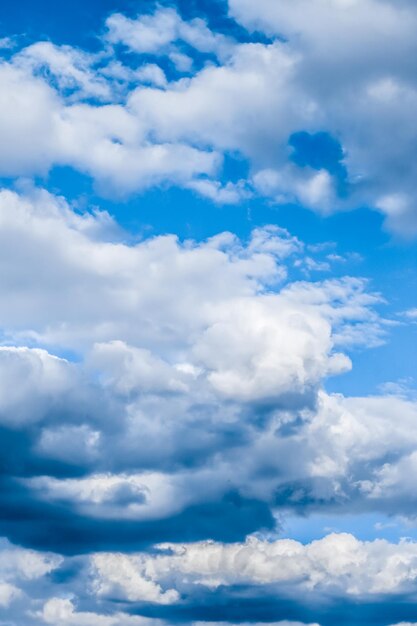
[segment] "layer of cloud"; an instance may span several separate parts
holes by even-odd
[[[135,601],[151,599],[155,602],[178,601],[180,596],[170,586],[184,590],[190,585],[202,585],[210,588],[239,585],[275,585],[288,591],[299,587],[306,593],[312,592],[359,596],[396,593],[415,592],[417,575],[417,553],[415,543],[404,541],[399,544],[390,544],[386,541],[362,542],[347,534],[334,534],[306,545],[290,540],[266,542],[250,537],[244,544],[221,545],[211,542],[183,545],[165,544],[159,547],[170,552],[166,555],[151,556],[144,554],[127,557],[115,554],[100,554],[92,557],[94,591],[100,595],[115,596]],[[158,583],[162,583],[167,592],[160,594]]]

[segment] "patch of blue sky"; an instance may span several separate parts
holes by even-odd
[[[347,169],[343,162],[345,155],[342,147],[339,141],[330,134],[324,131],[314,133],[310,133],[306,131],[300,131],[291,135],[289,139],[289,145],[292,150],[290,157],[291,160],[300,167],[310,167],[316,170],[326,170],[330,175],[334,176],[337,182],[337,189],[339,197],[347,197],[349,190]]]
[[[97,35],[103,27],[103,23],[106,16],[113,11],[138,11],[138,2],[127,0],[123,0],[123,8],[118,0],[95,0],[88,3],[82,0],[74,0],[70,3],[58,3],[53,0],[43,0],[41,4],[30,0],[23,0],[18,3],[8,2],[6,11],[2,12],[0,23],[0,33],[4,35],[23,36],[26,44],[43,39],[50,40],[59,45],[66,44],[94,50],[100,49],[102,45]],[[146,4],[146,0],[140,3],[142,5]]]
[[[70,45],[93,51],[101,50],[102,44],[98,35],[103,32],[104,22],[110,13],[119,12],[131,18],[141,14],[152,13],[157,6],[176,8],[185,19],[203,18],[212,29],[241,41],[267,42],[271,40],[260,32],[250,33],[228,16],[227,3],[222,0],[182,0],[175,2],[168,0],[157,2],[153,0],[92,0],[88,2],[81,0],[74,0],[70,3],[58,3],[53,0],[43,0],[39,3],[28,0],[22,0],[18,3],[7,3],[7,10],[2,13],[0,21],[0,36],[11,35],[21,38],[26,44],[43,39],[50,40],[59,45]]]
[[[417,541],[417,528],[400,517],[390,516],[380,513],[348,513],[344,511],[337,514],[315,513],[305,516],[299,515],[295,516],[287,515],[281,519],[282,528],[277,535],[281,538],[290,538],[305,544],[321,539],[331,533],[346,533],[351,534],[361,541],[372,541],[376,539],[383,539],[395,543],[406,537]]]

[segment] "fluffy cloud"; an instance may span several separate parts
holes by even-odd
[[[108,474],[104,475],[92,475],[85,478],[60,480],[46,477],[33,478],[28,480],[29,486],[43,498],[65,502],[76,503],[83,514],[101,518],[148,520],[165,518],[179,512],[189,504],[198,498],[194,483],[204,484],[202,480],[190,475],[182,476],[148,472],[143,474],[123,475]]]
[[[212,32],[207,26],[206,22],[200,18],[195,18],[189,21],[184,21],[174,8],[163,8],[159,7],[153,14],[145,15],[140,15],[135,19],[131,19],[119,13],[112,14],[106,21],[107,30],[106,39],[113,44],[123,44],[136,53],[152,53],[157,55],[166,54],[171,43],[182,41],[201,53],[212,54],[221,57],[225,56],[233,46],[233,41],[221,34]]]
[[[0,576],[5,580],[21,579],[30,580],[41,577],[49,573],[60,565],[62,558],[53,554],[41,553],[25,549],[10,545],[7,541],[2,540],[0,546],[1,559],[0,568]]]
[[[64,92],[78,90],[77,97],[90,97],[102,100],[110,100],[112,95],[110,86],[105,78],[94,70],[93,66],[96,60],[95,56],[68,46],[57,46],[45,41],[30,45],[15,56],[14,64],[29,73],[42,76],[42,73],[47,73],[56,83],[56,87]]]
[[[416,411],[413,403],[391,397],[347,399],[320,392],[324,378],[347,371],[352,363],[340,350],[381,342],[383,322],[373,308],[381,298],[366,291],[366,282],[353,277],[318,282],[292,281],[288,278],[305,256],[304,244],[276,226],[256,229],[246,244],[227,232],[199,244],[169,236],[129,242],[106,213],[76,213],[63,200],[33,189],[24,195],[4,191],[0,196],[0,263],[11,268],[0,287],[9,294],[0,313],[0,325],[9,342],[30,342],[42,348],[4,346],[0,351],[3,384],[0,388],[1,421],[8,434],[3,448],[12,485],[62,521],[62,511],[70,511],[81,519],[120,523],[167,521],[205,503],[226,505],[230,493],[270,510],[288,489],[285,506],[297,508],[297,492],[311,499],[312,506],[354,498],[363,506],[372,499],[364,486],[384,463],[388,445],[397,440],[400,457],[413,453],[414,439],[406,435]],[[15,430],[22,429],[18,466],[7,443]],[[44,348],[77,351],[80,362],[76,364],[48,353]],[[368,450],[367,445],[381,424],[380,442]],[[401,411],[402,419],[390,424],[392,412]],[[351,434],[339,439],[345,428]]]
[[[416,445],[413,426],[417,417],[416,404],[395,396],[384,397],[350,398],[322,395],[316,419],[311,423],[307,437],[317,455],[312,465],[313,474],[320,476],[331,476],[335,478],[349,475],[353,481],[353,473],[360,473],[377,459],[387,458],[391,453],[394,457],[407,458]]]
[[[0,151],[0,171],[3,176],[19,176],[31,174],[41,174],[47,171],[56,155],[54,126],[59,107],[59,98],[54,90],[42,79],[29,76],[23,71],[3,62],[0,66],[0,82],[2,86],[0,100],[0,131],[3,145],[7,147],[7,151]]]
[[[150,143],[147,139],[140,121],[125,107],[116,103],[99,106],[83,103],[66,104],[59,93],[45,79],[34,75],[27,69],[44,62],[45,50],[39,46],[21,55],[12,63],[1,63],[0,68],[0,81],[3,93],[7,93],[9,97],[0,99],[0,109],[3,119],[7,118],[9,123],[3,123],[0,130],[4,146],[8,146],[6,153],[0,155],[0,171],[3,176],[17,176],[37,174],[45,174],[54,165],[69,165],[95,178],[104,192],[122,195],[165,180],[186,184],[198,175],[213,175],[222,160],[216,152],[198,149],[186,144],[168,142]],[[83,93],[109,90],[100,78],[95,83],[89,74],[72,66],[74,53],[46,47],[46,55],[52,72],[57,64],[56,72],[60,80],[79,87]],[[59,72],[61,63],[66,65],[66,74]],[[135,82],[140,81],[141,75],[135,76]]]
[[[21,593],[19,589],[15,586],[7,583],[0,582],[0,607],[8,607],[13,600],[19,597]]]
[[[290,540],[280,540],[268,543],[251,537],[243,544],[224,545],[211,542],[184,545],[170,544],[159,546],[164,550],[169,550],[171,554],[151,556],[144,554],[127,557],[120,555],[96,555],[92,557],[92,568],[97,581],[99,593],[114,594],[116,585],[120,596],[133,600],[141,598],[140,585],[135,583],[136,578],[145,578],[148,584],[163,583],[165,589],[172,585],[180,589],[190,584],[201,585],[212,588],[224,585],[271,585],[300,588],[308,592],[323,592],[334,594],[361,596],[376,594],[401,593],[415,591],[417,576],[417,549],[415,543],[404,541],[399,544],[391,544],[384,540],[362,542],[348,534],[334,534],[306,545]],[[132,594],[132,586],[137,595]]]
[[[55,164],[69,165],[93,177],[102,193],[126,194],[163,181],[185,186],[223,204],[239,202],[253,193],[264,195],[279,203],[299,202],[323,214],[367,204],[384,214],[389,229],[406,235],[416,232],[414,150],[416,133],[415,32],[417,17],[414,5],[370,0],[361,3],[317,0],[291,3],[263,1],[255,5],[245,0],[230,0],[229,14],[248,30],[262,31],[273,40],[269,43],[239,42],[211,30],[201,18],[185,21],[174,8],[157,8],[154,13],[130,18],[118,12],[107,17],[106,47],[97,54],[40,41],[18,52],[0,67],[1,91],[10,95],[0,106],[7,123],[0,130],[5,149],[0,158],[0,172],[6,175],[44,173]],[[250,163],[249,179],[236,184],[221,180],[222,154],[231,152],[243,155]],[[168,78],[159,64],[161,58],[170,59],[176,68],[192,73],[186,79],[170,72]],[[318,147],[313,159],[292,141],[300,134]],[[117,56],[118,43],[136,53],[138,62],[125,65]],[[200,63],[206,55],[217,57],[217,63]],[[395,53],[383,45],[385,40],[395,41]],[[339,148],[326,153],[332,140]]]
[[[102,554],[98,554],[93,557],[93,567],[96,573],[93,584],[95,593],[99,596],[111,596],[132,601],[141,601],[165,604],[170,604],[179,601],[179,593],[174,589],[170,589],[166,591],[162,590],[161,586],[150,579],[142,569],[140,561],[135,560],[135,557],[131,557],[126,555]]]
[[[353,622],[363,606],[377,607],[376,623],[413,618],[408,611],[385,613],[380,606],[416,597],[417,549],[415,541],[362,541],[349,534],[334,534],[306,543],[280,538],[280,521],[289,516],[363,514],[399,516],[415,526],[416,493],[412,478],[417,468],[416,399],[400,382],[380,387],[380,395],[350,396],[330,392],[329,377],[349,372],[353,351],[382,345],[392,323],[377,311],[383,300],[362,277],[343,276],[338,249],[307,245],[279,226],[256,227],[245,241],[226,231],[203,241],[181,240],[173,234],[141,239],[123,231],[106,211],[77,211],[63,199],[21,180],[13,191],[0,189],[0,534],[9,537],[0,543],[0,624],[112,626],[231,625],[301,626],[310,622],[339,623],[343,609]],[[228,27],[237,39],[212,30],[203,19],[184,19],[175,8],[162,8],[134,17],[116,13],[108,16],[98,53],[40,40],[20,50],[0,41],[6,60],[0,64],[0,176],[44,176],[55,166],[69,166],[93,178],[99,192],[118,196],[163,183],[179,185],[223,205],[262,196],[276,203],[298,202],[323,215],[365,204],[383,213],[391,230],[408,234],[415,228],[415,105],[416,11],[412,3],[369,0],[230,1]],[[248,172],[228,181],[222,170],[223,156],[243,163]],[[401,316],[412,324],[416,311],[411,308]],[[337,263],[337,278],[328,276]]]
[[[8,298],[0,316],[0,323],[4,331],[15,337],[21,336],[73,348],[91,342],[124,341],[144,350],[162,346],[182,353],[182,363],[186,358],[184,350],[200,342],[195,358],[214,372],[222,369],[226,355],[215,357],[209,355],[209,344],[216,342],[217,324],[231,343],[229,359],[241,359],[232,350],[235,334],[247,328],[253,337],[245,349],[249,359],[254,350],[273,350],[264,337],[268,328],[279,344],[285,340],[285,332],[299,333],[300,342],[293,344],[299,354],[290,367],[300,368],[300,382],[312,381],[332,368],[326,356],[332,347],[332,324],[339,338],[352,324],[359,330],[365,324],[380,326],[379,320],[369,309],[378,299],[365,293],[365,283],[355,279],[312,284],[300,283],[280,291],[276,288],[287,276],[286,257],[291,268],[291,256],[301,252],[302,245],[282,230],[273,227],[254,231],[252,241],[246,246],[227,233],[200,244],[189,242],[180,243],[174,236],[162,236],[135,244],[123,243],[108,215],[103,213],[79,215],[62,201],[37,190],[25,197],[4,190],[0,196],[2,263],[13,268],[3,277],[3,288],[8,290]],[[153,367],[157,364],[143,351],[129,352],[139,367]],[[110,352],[129,353],[120,343],[97,350],[105,361]],[[267,356],[265,363],[252,359],[250,369],[279,367]],[[317,366],[307,353],[310,349],[317,352]],[[27,274],[28,263],[35,271],[35,280]],[[237,332],[232,326],[232,317],[242,329]],[[250,320],[255,314],[259,322],[255,327]],[[172,376],[178,379],[182,374],[173,371]]]
[[[0,347],[0,369],[1,373],[0,396],[0,424],[15,428],[38,420],[45,417],[50,412],[64,412],[68,407],[69,398],[76,406],[76,399],[74,395],[78,383],[76,369],[66,361],[51,355],[44,350],[12,347]],[[17,387],[16,381],[21,381]]]
[[[297,83],[303,85],[317,105],[317,113],[314,117],[322,127],[336,135],[342,142],[345,152],[344,158],[353,186],[354,202],[361,196],[385,213],[391,228],[405,233],[416,228],[415,213],[413,208],[415,192],[412,181],[398,163],[411,160],[415,138],[415,127],[411,112],[416,95],[415,73],[411,59],[415,57],[415,39],[413,35],[417,21],[415,7],[409,3],[380,2],[373,0],[362,2],[351,1],[299,0],[290,4],[265,0],[256,5],[246,0],[230,0],[229,7],[232,15],[249,29],[260,29],[269,34],[282,36],[299,55]],[[393,54],[389,53],[383,42],[388,39],[395,42]],[[389,147],[385,140],[388,135],[391,139]]]
[[[37,552],[20,548],[12,545],[5,539],[0,539],[0,608],[7,608],[15,601],[19,600],[24,597],[23,589],[28,582],[35,581],[44,577],[59,567],[63,559],[57,555]]]

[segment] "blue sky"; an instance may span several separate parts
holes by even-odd
[[[417,398],[415,372],[417,341],[417,214],[416,201],[417,9],[409,0],[237,0],[159,2],[110,0],[58,3],[26,0],[18,4],[5,1],[0,12],[0,523],[0,626],[189,626],[414,625],[417,593]]]

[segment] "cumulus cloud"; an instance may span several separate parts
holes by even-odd
[[[393,429],[389,441],[397,441],[401,455],[411,454],[414,439],[405,435],[415,413],[414,403],[396,398],[352,399],[328,395],[321,390],[324,378],[348,371],[352,364],[342,349],[381,342],[385,325],[374,309],[381,297],[367,291],[366,281],[350,277],[313,282],[289,280],[289,275],[305,257],[305,245],[286,231],[274,226],[255,229],[246,243],[227,232],[200,243],[163,236],[129,243],[106,213],[75,213],[66,202],[38,189],[23,195],[5,191],[0,196],[1,243],[0,262],[12,268],[1,286],[9,295],[0,313],[0,324],[9,342],[30,342],[44,348],[4,346],[0,351],[0,365],[4,370],[0,392],[1,420],[8,433],[21,428],[19,463],[12,459],[6,437],[4,451],[10,465],[10,480],[40,507],[47,507],[52,517],[70,510],[81,519],[122,522],[167,520],[206,503],[226,505],[231,494],[271,509],[287,488],[310,498],[313,505],[356,497],[363,507],[371,499],[358,481],[370,480],[387,455],[386,430]],[[78,351],[79,364],[52,355],[54,348]],[[366,448],[379,423],[383,425],[380,445]],[[402,420],[390,425],[391,411],[401,411]],[[345,426],[352,435],[339,441],[338,434]],[[297,507],[297,501],[288,495],[285,506]],[[376,466],[363,468],[370,459]]]
[[[73,394],[77,381],[77,374],[74,367],[64,360],[51,355],[44,350],[21,347],[0,347],[0,368],[1,374],[0,397],[0,423],[15,428],[28,423],[35,422],[44,417],[49,411],[62,411],[68,407],[68,396]],[[59,398],[58,405],[54,402]],[[15,385],[18,380],[20,385]]]
[[[113,341],[106,343],[98,343],[93,346],[89,362],[100,371],[105,384],[110,386],[122,394],[129,394],[133,392],[188,392],[187,380],[195,371],[191,365],[189,371],[180,365],[172,366],[148,350],[132,347],[121,341]]]
[[[131,19],[120,13],[114,13],[106,21],[107,32],[106,39],[113,44],[124,44],[129,50],[139,53],[149,53],[160,55],[168,52],[170,45],[178,41],[184,42],[199,52],[223,57],[230,51],[234,43],[231,39],[219,33],[215,33],[209,29],[205,21],[200,18],[195,18],[189,21],[185,21],[174,8],[166,8],[160,7],[152,14],[138,15],[136,19]]]
[[[391,453],[406,458],[415,445],[413,424],[416,418],[416,404],[395,396],[388,396],[360,398],[345,398],[340,395],[330,396],[322,395],[320,402],[320,407],[315,420],[311,424],[308,437],[315,439],[314,448],[317,455],[312,467],[313,473],[317,475],[352,476],[353,466],[349,471],[350,459],[354,460],[354,464],[358,464],[356,471],[361,472],[360,466],[372,463],[376,458],[383,459]],[[332,451],[328,454],[320,452],[321,446]],[[392,416],[396,416],[395,422]]]
[[[213,175],[222,161],[220,155],[213,150],[203,150],[183,143],[173,142],[152,143],[147,140],[140,122],[127,108],[117,103],[98,106],[82,103],[65,104],[60,93],[46,80],[38,75],[34,76],[28,67],[37,67],[38,57],[43,50],[36,49],[27,52],[12,63],[1,63],[0,68],[0,80],[3,92],[10,96],[0,101],[0,109],[9,121],[0,127],[0,131],[4,144],[8,146],[8,154],[0,155],[0,171],[3,176],[17,176],[47,173],[53,165],[68,165],[95,178],[103,192],[122,195],[165,180],[183,184],[188,183],[197,175]],[[59,51],[57,62],[68,63],[67,78],[57,70],[61,82],[65,81],[89,93],[101,89],[102,81],[97,78],[98,86],[81,69],[77,73],[71,64],[69,51]],[[144,78],[145,68],[134,79],[138,81]],[[11,98],[14,104],[11,111],[10,104]]]
[[[5,580],[12,580],[18,578],[29,580],[35,579],[46,575],[59,566],[62,561],[62,557],[48,553],[41,553],[25,549],[10,545],[6,540],[2,540],[0,544],[1,559],[0,568],[0,575]]]
[[[345,395],[330,391],[329,377],[349,373],[355,351],[382,346],[393,323],[378,311],[384,300],[363,277],[343,275],[339,250],[328,244],[308,245],[275,224],[257,227],[244,239],[226,231],[201,241],[183,240],[171,234],[141,238],[124,231],[106,211],[74,209],[65,199],[22,181],[12,190],[0,189],[0,534],[9,537],[0,542],[0,622],[9,625],[200,626],[210,623],[281,626],[338,622],[331,611],[372,606],[416,597],[417,550],[415,541],[363,541],[350,534],[331,534],[307,543],[280,538],[280,522],[287,515],[363,513],[402,517],[409,526],[415,524],[416,491],[412,479],[417,469],[416,398],[396,383],[379,387],[379,395]],[[382,213],[391,232],[412,234],[415,229],[415,104],[416,12],[412,2],[383,0],[258,0],[229,0],[229,17],[218,21],[224,32],[216,32],[201,18],[185,19],[176,9],[158,6],[146,15],[109,14],[98,53],[41,40],[19,49],[1,41],[5,60],[0,63],[0,176],[44,176],[56,166],[68,166],[93,178],[98,192],[118,197],[156,185],[178,185],[224,206],[263,197],[275,204],[300,203],[323,216],[366,204]],[[229,180],[225,173],[235,156],[246,170]],[[412,324],[417,316],[413,308],[399,315]],[[391,618],[410,619],[406,611]],[[329,274],[338,262],[337,278]]]
[[[54,138],[54,126],[59,107],[59,97],[46,81],[31,76],[22,70],[3,62],[0,66],[0,81],[2,86],[0,100],[0,111],[1,115],[0,132],[4,146],[8,145],[7,152],[0,151],[0,171],[3,176],[18,176],[34,174],[42,174],[47,172],[56,154]],[[13,100],[13,107],[9,105]]]
[[[170,544],[159,546],[164,550],[169,550],[171,554],[151,556],[145,554],[129,557],[118,555],[96,555],[92,557],[93,574],[102,593],[112,594],[116,576],[119,592],[124,597],[135,600],[130,591],[136,577],[145,577],[149,584],[164,581],[165,585],[175,585],[176,589],[192,584],[213,588],[225,585],[270,585],[300,588],[308,592],[316,591],[342,595],[363,596],[377,594],[398,594],[415,591],[417,574],[417,555],[415,543],[404,541],[398,544],[391,544],[384,540],[362,542],[348,534],[332,534],[306,545],[290,540],[280,540],[268,543],[251,537],[243,544],[228,545],[211,542],[184,545]],[[130,571],[126,578],[120,573]],[[141,588],[138,583],[134,589]]]
[[[3,278],[3,287],[8,290],[8,298],[0,316],[0,322],[4,330],[14,336],[27,336],[47,343],[76,347],[86,342],[124,341],[142,349],[152,349],[158,344],[176,346],[179,352],[200,338],[206,347],[218,323],[222,324],[233,342],[233,328],[229,325],[240,304],[247,303],[240,311],[243,326],[252,308],[265,325],[274,325],[277,341],[285,340],[278,328],[289,324],[294,315],[305,318],[305,332],[311,334],[312,345],[316,331],[324,340],[317,348],[322,352],[320,370],[325,373],[327,366],[326,352],[331,348],[331,326],[334,320],[340,342],[343,328],[347,334],[352,321],[357,334],[365,323],[378,329],[380,321],[369,309],[378,299],[366,293],[366,284],[358,279],[294,285],[280,291],[275,288],[285,280],[292,255],[300,254],[301,244],[282,230],[271,228],[255,230],[247,247],[229,233],[201,243],[180,242],[173,236],[161,236],[135,244],[123,243],[112,233],[111,219],[105,214],[76,214],[65,202],[46,193],[35,191],[24,197],[4,190],[0,197],[1,229],[3,262],[12,268]],[[252,325],[253,340],[247,347],[248,355],[262,340],[262,323],[258,330]],[[28,276],[26,269],[29,262],[35,271],[35,279]],[[199,360],[210,359],[202,343]],[[145,352],[136,352],[136,361],[144,360]],[[120,344],[113,344],[112,352],[122,349]],[[210,367],[214,371],[222,366],[213,363]],[[141,324],[133,323],[139,316]],[[339,304],[331,305],[334,297]]]
[[[180,511],[196,498],[196,490],[192,490],[193,484],[198,481],[192,476],[178,476],[153,472],[143,474],[123,475],[110,474],[104,475],[91,475],[85,478],[60,480],[47,477],[35,477],[27,481],[32,489],[39,493],[41,498],[73,503],[77,504],[82,513],[98,518],[147,520],[158,519],[171,516]]]
[[[0,607],[8,607],[12,601],[20,596],[21,592],[16,586],[6,583],[0,582]]]
[[[31,550],[24,549],[10,544],[6,539],[0,539],[0,608],[6,609],[16,601],[21,600],[24,596],[23,588],[29,583],[43,578],[59,567],[63,560],[60,556],[49,553],[42,553]]]
[[[238,41],[210,29],[202,18],[184,20],[175,8],[157,7],[154,12],[132,18],[116,12],[107,18],[104,50],[94,55],[83,50],[41,41],[22,49],[0,67],[2,93],[13,94],[0,105],[7,123],[0,129],[5,151],[0,157],[0,172],[6,175],[46,173],[54,165],[69,165],[94,178],[102,194],[127,194],[165,181],[190,188],[222,204],[241,202],[251,195],[263,195],[279,203],[298,202],[322,214],[365,205],[373,207],[385,216],[388,229],[406,236],[416,231],[414,169],[416,83],[414,66],[416,14],[413,4],[376,1],[356,2],[297,1],[291,4],[266,0],[255,5],[245,0],[230,0],[229,15],[250,32],[261,31],[272,40],[266,43]],[[249,179],[236,184],[221,178],[222,157],[225,153],[242,155],[249,161]],[[317,145],[320,156],[309,157],[292,138],[301,135]],[[159,63],[161,58],[169,58],[174,66],[190,76],[166,75]],[[117,56],[118,43],[136,54],[137,61],[127,64]],[[217,62],[201,63],[197,55],[215,55]],[[395,52],[388,53],[385,40],[395,41]],[[331,142],[340,147],[327,154]]]
[[[96,72],[93,66],[96,60],[95,56],[69,46],[57,46],[47,41],[40,41],[25,48],[13,58],[16,66],[36,75],[46,75],[56,82],[56,86],[65,93],[66,90],[78,90],[78,97],[92,97],[101,100],[111,100],[111,91],[110,86],[103,76]]]

